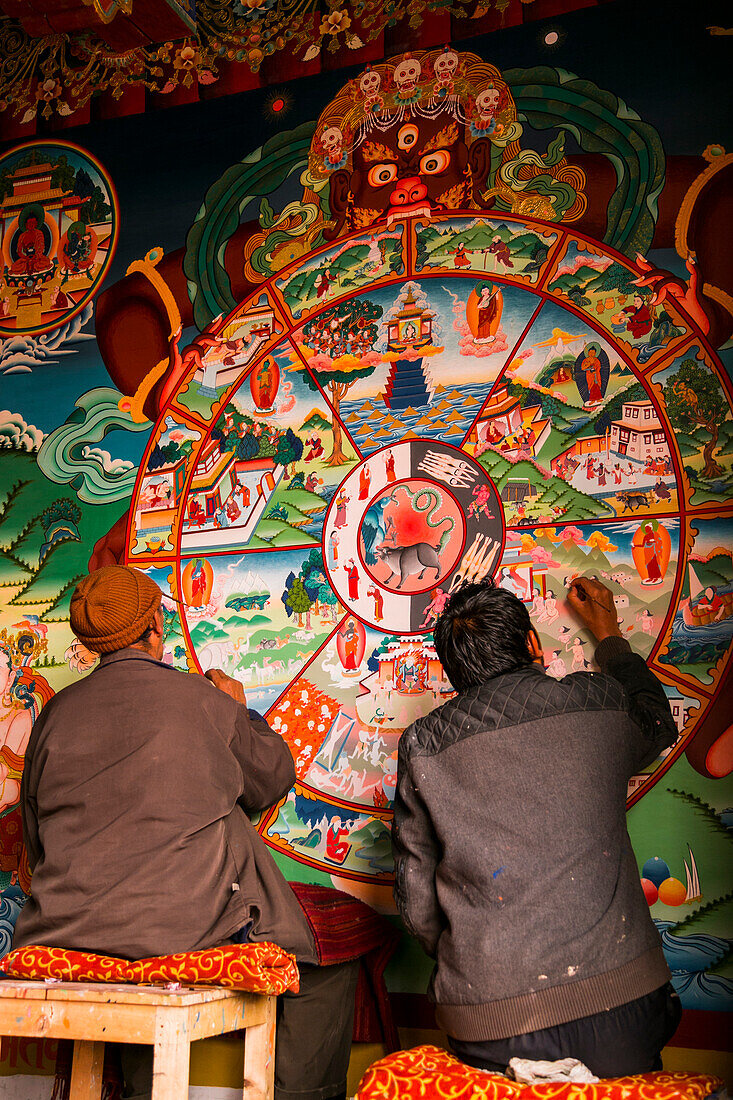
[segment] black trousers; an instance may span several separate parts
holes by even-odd
[[[300,990],[298,994],[287,993],[278,998],[275,1067],[275,1100],[329,1100],[345,1097],[347,1073],[351,1047],[356,983],[359,965],[358,961],[322,967],[300,964]],[[148,1046],[126,1045],[120,1051],[125,1088],[122,1095],[132,1100],[149,1100],[152,1087],[152,1048]]]
[[[554,1060],[571,1057],[581,1060],[597,1077],[616,1077],[662,1069],[661,1051],[677,1029],[682,1012],[679,998],[669,983],[650,994],[616,1008],[560,1025],[499,1040],[472,1042],[449,1039],[450,1049],[460,1060],[473,1067],[496,1072],[504,1072],[511,1058],[516,1057],[538,1060]]]

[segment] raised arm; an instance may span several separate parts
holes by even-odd
[[[235,717],[235,727],[230,747],[240,763],[244,779],[244,792],[238,802],[249,813],[259,812],[267,808],[285,796],[295,782],[295,768],[289,748],[283,739],[273,731],[258,713],[247,708],[244,690],[240,683],[216,668],[206,672],[206,677],[218,688],[233,699],[238,705]]]
[[[394,801],[394,818],[392,832],[392,845],[395,864],[394,897],[400,914],[409,932],[414,935],[428,955],[435,956],[440,935],[445,926],[435,887],[435,873],[441,850],[430,817],[414,782],[408,756],[409,728],[400,740],[398,758],[398,778]]]
[[[642,768],[652,763],[664,748],[674,743],[678,733],[664,689],[641,656],[633,652],[628,642],[620,634],[612,591],[593,578],[576,578],[569,586],[568,603],[583,625],[595,635],[598,644],[594,658],[602,672],[613,677],[622,684],[629,702],[628,712],[641,733],[637,748],[635,767]]]

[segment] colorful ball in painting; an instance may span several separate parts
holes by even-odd
[[[648,880],[658,888],[665,880],[670,878],[671,872],[667,863],[658,856],[653,856],[644,863],[642,870],[642,878]]]
[[[659,885],[658,892],[658,898],[663,904],[676,907],[684,903],[687,893],[685,885],[679,880],[673,877],[668,877]]]
[[[640,881],[647,902],[650,907],[658,900],[658,890],[656,885],[650,880],[646,878],[642,878]]]

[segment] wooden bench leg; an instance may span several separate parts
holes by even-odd
[[[268,995],[265,1021],[261,1024],[247,1028],[244,1037],[244,1077],[243,1100],[274,1100],[274,1088],[276,1013],[276,998]]]
[[[189,1066],[190,1062],[190,1041],[186,1032],[185,1017],[182,1022],[176,1013],[168,1013],[168,1019],[159,1020],[156,1041],[154,1045],[154,1054],[152,1100],[185,1100],[188,1096]]]
[[[105,1042],[96,1042],[77,1040],[74,1043],[70,1092],[70,1100],[97,1100],[101,1097],[103,1073],[104,1054]]]

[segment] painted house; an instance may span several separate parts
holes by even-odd
[[[409,639],[394,640],[388,644],[387,651],[378,657],[379,666],[378,681],[380,685],[391,684],[396,692],[403,694],[411,694],[421,691],[439,691],[447,682],[443,669],[433,645],[422,638],[416,639]]]
[[[537,494],[537,485],[534,485],[529,478],[519,477],[509,477],[506,482],[501,492],[500,498],[503,503],[521,503],[533,499]],[[541,479],[539,472],[537,476],[538,484]]]
[[[171,529],[176,515],[178,502],[182,492],[185,480],[187,455],[183,453],[175,462],[165,464],[154,469],[147,468],[143,475],[134,521],[139,537],[145,541],[160,536],[164,538]]]
[[[667,459],[670,455],[663,426],[651,401],[625,402],[622,407],[622,419],[611,422],[610,449],[621,456],[645,462],[652,458]]]
[[[514,397],[509,394],[508,384],[498,386],[491,396],[484,409],[477,430],[479,441],[495,444],[502,439],[512,435],[522,428],[523,423],[521,402],[518,397]]]

